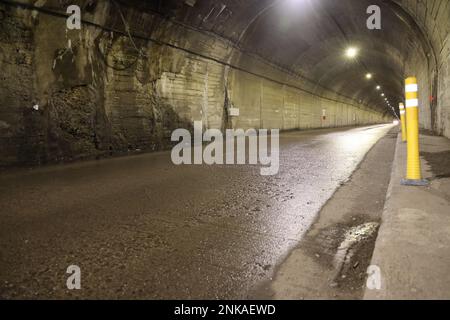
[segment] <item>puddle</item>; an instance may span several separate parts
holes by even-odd
[[[346,230],[341,239],[343,239],[337,248],[333,261],[334,274],[330,286],[341,290],[354,291],[363,286],[366,274],[365,275],[366,268],[369,266],[380,224],[377,222],[368,222],[350,228]]]
[[[361,242],[366,241],[373,237],[377,232],[380,223],[373,222],[369,222],[352,228],[345,233],[344,238],[339,247],[334,258],[333,264],[336,270],[340,273],[345,263],[352,260],[352,256],[354,255],[355,249]]]

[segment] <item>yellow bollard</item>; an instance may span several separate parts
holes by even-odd
[[[406,179],[402,181],[402,185],[419,186],[423,186],[428,185],[428,181],[422,179],[419,142],[419,112],[418,89],[417,79],[414,76],[406,79],[405,83],[406,99],[406,124],[407,152],[407,175]]]
[[[405,107],[403,103],[401,103],[399,104],[401,120],[402,139],[403,143],[407,141],[407,134],[406,125],[407,127],[406,120],[406,112]]]

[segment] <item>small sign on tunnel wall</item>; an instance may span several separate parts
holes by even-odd
[[[325,109],[323,109],[322,112],[322,120],[325,121],[326,121],[327,117],[327,113],[326,115],[327,110]]]

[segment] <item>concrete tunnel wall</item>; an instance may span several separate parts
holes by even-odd
[[[232,120],[236,128],[265,128],[270,129],[279,128],[283,130],[325,128],[369,124],[386,122],[391,119],[362,105],[346,103],[319,96],[297,89],[275,83],[237,71],[231,75],[231,103],[240,110],[240,116]],[[325,118],[322,117],[325,111]]]
[[[94,156],[133,149],[158,150],[168,147],[171,132],[178,127],[191,128],[193,120],[202,120],[207,128],[256,128],[305,129],[389,122],[393,117],[385,112],[380,112],[351,98],[327,89],[318,91],[315,84],[254,54],[241,51],[227,39],[216,34],[203,32],[175,23],[156,14],[128,9],[126,15],[134,34],[149,34],[149,28],[153,39],[163,39],[169,47],[135,37],[135,42],[143,54],[139,54],[127,35],[84,24],[82,31],[66,31],[65,20],[41,12],[19,9],[0,3],[0,69],[2,70],[0,88],[0,164],[31,163],[36,164]],[[447,49],[439,51],[445,73],[440,73],[440,92],[437,116],[438,128],[448,136],[448,94],[445,89],[448,84],[448,43],[441,39]],[[73,1],[83,7],[83,19],[104,26],[113,26],[123,30],[123,26],[111,17],[112,3],[103,0],[91,8],[86,1]],[[424,57],[409,57],[407,64],[411,70],[426,78],[432,68],[415,70],[418,61]],[[231,107],[240,108],[240,117],[230,118],[226,111]],[[65,9],[59,1],[44,1],[47,7]],[[424,109],[423,126],[427,126],[431,118]],[[39,111],[33,110],[33,104],[39,104]],[[406,6],[413,1],[405,1],[401,6]],[[326,109],[326,121],[321,117]],[[227,63],[239,67],[230,68]],[[72,47],[67,47],[70,39]]]

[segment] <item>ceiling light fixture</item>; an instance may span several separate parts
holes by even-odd
[[[355,58],[358,54],[359,50],[357,48],[353,47],[349,47],[346,51],[346,53],[345,53],[348,58]]]

